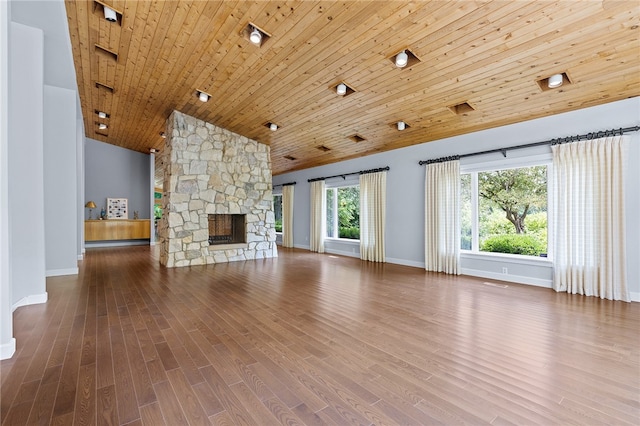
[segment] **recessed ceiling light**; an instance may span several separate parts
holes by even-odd
[[[561,74],[555,74],[551,76],[550,76],[548,80],[548,87],[551,88],[555,88],[560,87],[563,83],[563,75]]]
[[[270,123],[269,127],[271,131],[276,131],[278,129],[278,125],[274,123]]]
[[[210,96],[210,95],[204,92],[200,91],[198,91],[198,97],[201,102],[206,102],[209,100]]]
[[[105,112],[99,111],[98,113],[98,117],[103,119],[106,118],[107,118],[107,114]]]
[[[397,130],[401,131],[406,129],[406,123],[403,121],[399,121],[395,124],[397,124]]]
[[[160,132],[160,136],[164,139],[166,139],[166,135],[165,132]]]
[[[259,30],[254,27],[250,34],[249,38],[252,43],[258,45],[260,45],[262,38],[262,34]]]
[[[395,64],[398,68],[402,68],[406,66],[408,62],[408,56],[405,50],[402,51],[396,55]]]
[[[328,88],[335,92],[338,96],[347,96],[356,92],[353,88],[348,85],[343,81],[342,81],[337,84],[334,83]]]
[[[104,130],[107,129],[107,125],[103,123],[99,123],[99,126],[98,126],[100,130]]]
[[[105,19],[110,22],[116,22],[117,20],[117,16],[115,10],[112,9],[106,6],[103,6]]]

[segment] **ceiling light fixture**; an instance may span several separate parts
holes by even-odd
[[[404,121],[400,121],[398,122],[397,123],[397,130],[401,131],[406,129],[406,123]]]
[[[200,91],[198,93],[198,97],[201,102],[206,102],[209,100],[210,96],[210,95],[204,92]]]
[[[103,123],[99,123],[99,128],[100,130],[104,130],[107,129],[107,125]]]
[[[253,27],[251,28],[253,28],[250,34],[249,38],[252,43],[258,45],[260,45],[262,38],[262,34],[257,28]]]
[[[116,22],[117,18],[116,11],[106,6],[103,6],[105,19],[110,22]]]
[[[557,74],[550,76],[548,80],[548,87],[551,88],[555,88],[560,87],[563,83],[563,75],[561,74]]]
[[[402,51],[396,55],[395,64],[398,68],[402,68],[406,66],[408,62],[408,56],[405,50]]]
[[[105,112],[99,111],[98,113],[98,117],[102,119],[103,119],[107,118],[107,114]]]
[[[340,95],[345,95],[347,91],[347,86],[343,83],[341,83],[337,85],[336,90],[337,94]]]
[[[271,131],[276,131],[278,129],[278,125],[274,123],[270,123],[269,127]]]
[[[164,132],[160,132],[160,136],[164,139],[166,139],[166,133]]]

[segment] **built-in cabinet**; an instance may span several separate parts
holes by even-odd
[[[118,219],[116,220],[85,220],[85,241],[129,240],[138,239],[150,239],[150,219],[140,219],[134,220]]]

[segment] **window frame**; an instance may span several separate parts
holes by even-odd
[[[471,250],[460,248],[461,257],[493,259],[500,258],[504,261],[527,264],[552,263],[553,259],[553,207],[552,203],[553,197],[553,186],[552,182],[553,170],[552,153],[542,154],[471,163],[460,165],[460,175],[471,174],[471,225],[472,229],[471,236]],[[478,173],[484,172],[521,168],[546,165],[547,169],[547,257],[541,257],[517,254],[486,252],[479,250],[479,227],[478,208],[479,204],[478,185]]]
[[[335,191],[335,195],[333,198],[333,209],[334,215],[333,217],[335,225],[333,234],[338,236],[331,236],[325,235],[325,240],[336,241],[343,243],[353,243],[359,245],[361,239],[343,238],[339,237],[338,209],[337,210],[338,197],[337,192],[340,188],[357,187],[359,194],[360,189],[359,180],[357,181],[347,181],[338,183],[328,184],[325,185],[325,203],[326,207],[325,212],[325,224],[327,231],[327,235],[329,227],[326,224],[328,218],[326,214],[328,209],[328,197],[327,195],[329,190]],[[358,210],[360,207],[358,203]]]
[[[281,212],[282,214],[282,199],[283,195],[281,191],[277,191],[279,192],[272,192],[272,196],[273,198],[278,197],[280,197]],[[274,216],[274,230],[275,228],[275,223],[276,219],[275,214],[275,199],[274,202],[273,208]],[[277,231],[276,229],[275,234],[280,236],[284,233],[281,231]]]

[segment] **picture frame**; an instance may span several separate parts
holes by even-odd
[[[128,198],[107,198],[107,219],[128,219]]]

